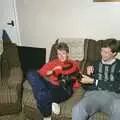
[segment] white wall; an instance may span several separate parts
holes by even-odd
[[[80,37],[84,38],[103,39],[107,38],[112,37],[119,39],[120,39],[120,2],[107,3],[103,2],[103,3],[98,2],[96,3],[92,1],[94,0],[17,0],[18,18],[19,16],[20,23],[20,27],[22,44],[26,46],[30,46],[43,47],[47,48],[47,55],[48,53],[51,45],[57,38],[62,37],[74,37],[78,38]]]

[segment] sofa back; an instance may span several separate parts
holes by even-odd
[[[105,40],[98,40],[98,41],[91,39],[85,39],[84,42],[84,58],[82,62],[82,69],[83,71],[82,72],[86,74],[86,68],[88,65],[92,65],[95,61],[101,59],[101,54],[100,53],[102,45],[104,44]],[[118,55],[116,56],[119,60],[120,58],[120,56],[118,52]],[[120,40],[117,40],[119,44],[120,44]]]
[[[15,68],[20,67],[20,63],[18,53],[16,44],[14,44],[9,40],[3,40],[3,49],[4,49],[2,54],[1,57],[1,79],[3,83],[7,82],[8,78],[9,78],[11,73],[10,74],[11,70],[11,69]]]

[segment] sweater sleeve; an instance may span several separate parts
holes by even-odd
[[[52,60],[54,61],[51,61],[42,66],[43,67],[39,69],[38,72],[41,76],[46,77],[47,76],[47,72],[52,69],[55,65],[56,60]]]

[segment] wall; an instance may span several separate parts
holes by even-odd
[[[94,0],[17,0],[17,6],[18,14],[20,25],[21,36],[22,44],[26,46],[30,46],[43,47],[47,48],[47,54],[49,54],[50,47],[51,45],[57,38],[62,37],[68,37],[77,38],[81,37],[84,38],[103,39],[111,37],[116,37],[114,38],[120,39],[120,32],[119,34],[120,28],[120,2],[107,3],[103,2],[103,3],[98,2],[96,3],[92,1]]]

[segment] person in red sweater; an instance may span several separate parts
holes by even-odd
[[[59,114],[60,112],[60,108],[58,104],[59,103],[68,99],[72,96],[73,92],[73,88],[75,87],[79,88],[80,87],[80,83],[77,81],[77,77],[75,76],[69,78],[69,81],[73,81],[68,84],[67,87],[63,86],[64,85],[60,83],[62,83],[66,84],[66,80],[64,79],[59,80],[59,76],[68,76],[72,74],[73,73],[79,73],[79,65],[77,61],[69,59],[69,48],[67,44],[63,42],[62,42],[58,44],[57,49],[57,59],[52,60],[47,63],[41,68],[36,71],[31,71],[27,73],[28,80],[32,87],[33,93],[36,100],[38,109],[39,109],[42,114],[44,118],[44,120],[51,120],[51,115],[53,111],[55,114]]]

